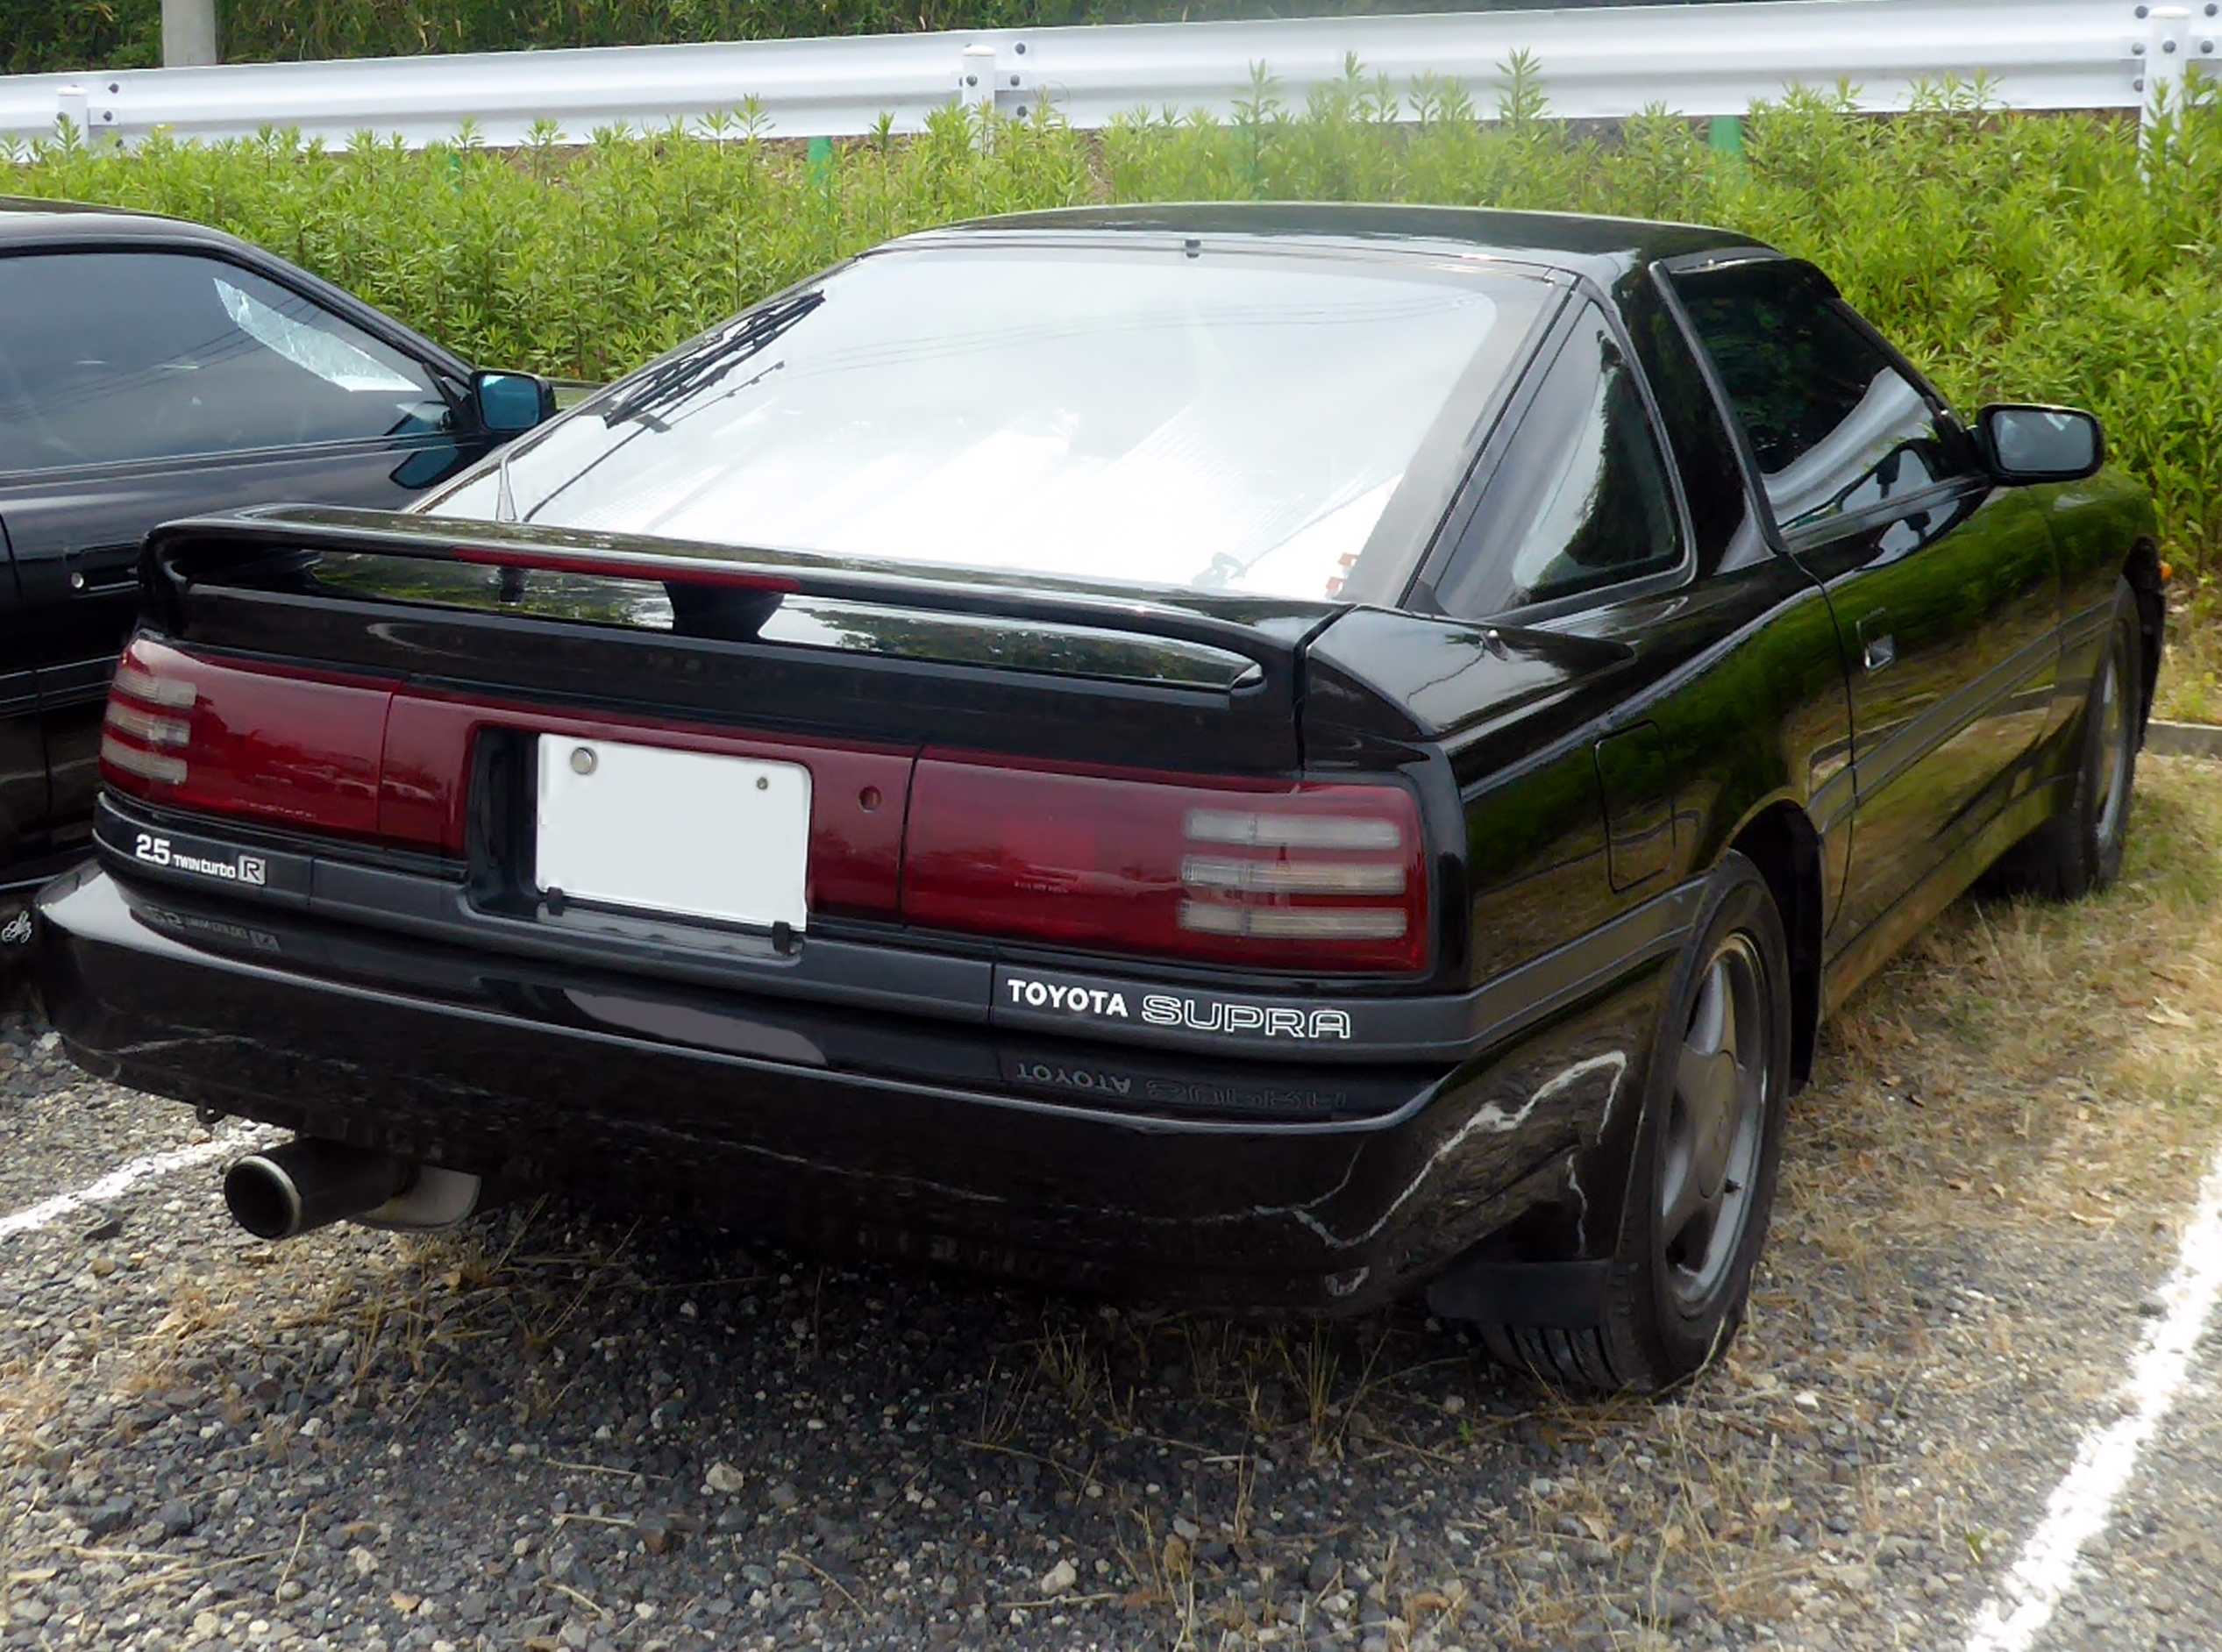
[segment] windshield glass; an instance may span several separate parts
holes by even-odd
[[[484,470],[426,507],[436,512],[725,544],[1318,600],[1338,592],[1453,389],[1478,397],[1503,379],[1550,288],[1531,277],[1409,261],[1204,250],[1163,243],[1133,248],[906,248],[869,257],[737,319],[630,378],[511,449],[506,481]]]

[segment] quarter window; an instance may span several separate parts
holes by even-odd
[[[50,253],[0,259],[0,469],[41,469],[434,433],[452,427],[453,410],[420,364],[292,290],[224,260],[177,253]]]
[[[1833,295],[1798,266],[1769,261],[1677,279],[1677,288],[1753,447],[1777,523],[1786,531],[1812,526],[1919,492],[1961,471],[1962,444],[1924,393]]]
[[[1436,604],[1446,613],[1475,617],[1672,569],[1684,558],[1682,531],[1667,469],[1634,374],[1599,308],[1585,303],[1489,480],[1435,589]]]

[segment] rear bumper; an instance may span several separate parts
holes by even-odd
[[[89,858],[94,851],[89,842],[81,841],[65,849],[47,852],[0,866],[0,898],[27,906],[31,899],[44,885]]]
[[[483,953],[131,882],[89,866],[41,895],[39,969],[46,1005],[73,1057],[89,1070],[153,1092],[290,1129],[617,1202],[687,1208],[838,1251],[894,1251],[1163,1300],[1224,1307],[1358,1307],[1401,1294],[1534,1207],[1565,1200],[1613,1122],[1626,1123],[1657,999],[1660,964],[1646,962],[1484,1057],[1429,1065],[1249,1064],[757,996]]]

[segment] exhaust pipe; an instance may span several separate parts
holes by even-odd
[[[246,1231],[267,1241],[291,1237],[344,1219],[398,1231],[430,1231],[452,1226],[500,1201],[507,1188],[490,1193],[481,1176],[321,1138],[303,1137],[236,1161],[224,1174],[224,1196],[233,1219]]]
[[[224,1197],[232,1217],[246,1231],[267,1241],[294,1236],[344,1219],[368,1214],[408,1191],[417,1180],[417,1167],[409,1160],[326,1139],[305,1137],[239,1159],[228,1168],[224,1179]]]

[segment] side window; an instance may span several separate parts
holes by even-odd
[[[1676,280],[1677,288],[1753,446],[1777,523],[1786,531],[1917,493],[1966,467],[1957,434],[1942,424],[1927,399],[1834,296],[1793,264],[1758,263]]]
[[[1476,617],[1674,568],[1684,555],[1683,538],[1666,466],[1631,368],[1596,305],[1587,304],[1547,371],[1435,587],[1436,602],[1446,613]]]
[[[1648,273],[1641,285],[1624,291],[1622,314],[1639,361],[1650,387],[1671,455],[1680,475],[1699,563],[1711,567],[1735,538],[1751,512],[1741,458],[1691,341]]]
[[[449,429],[454,413],[423,366],[293,291],[219,259],[160,252],[62,252],[0,258],[0,469],[35,469],[395,437]]]

